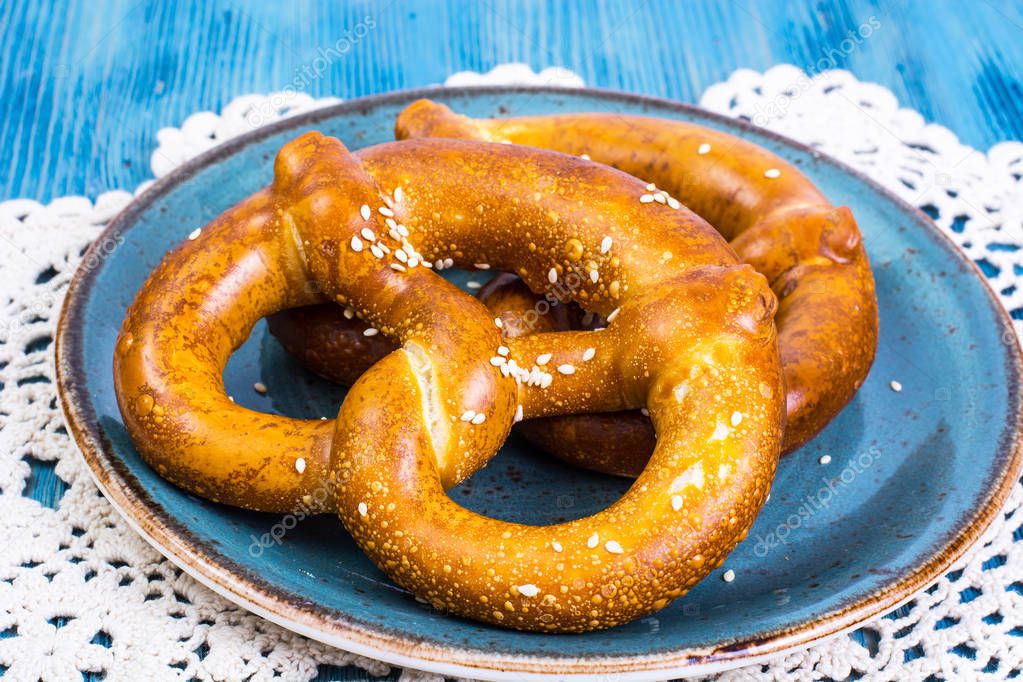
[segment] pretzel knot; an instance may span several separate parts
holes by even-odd
[[[689,210],[638,202],[645,184],[619,171],[577,158],[524,147],[457,140],[418,140],[390,143],[351,153],[337,140],[309,132],[280,150],[273,185],[237,205],[165,257],[130,306],[115,352],[116,390],[126,426],[145,459],[165,478],[208,499],[257,510],[284,511],[303,505],[337,513],[362,550],[392,579],[441,610],[517,629],[570,632],[613,626],[666,606],[717,566],[747,532],[768,491],[780,448],[785,406],[774,326],[775,298],[764,277],[739,262],[722,237]],[[517,418],[647,408],[658,437],[652,457],[637,481],[616,504],[590,517],[550,526],[530,526],[485,518],[454,503],[444,491],[478,470],[496,453]],[[400,346],[367,370],[352,387],[333,422],[302,420],[256,412],[234,404],[223,390],[222,369],[259,319],[280,310],[328,300],[345,306]],[[534,292],[570,281],[567,297],[610,321],[602,331],[560,331],[508,338],[485,306],[434,272],[439,267],[483,267],[517,272]],[[599,282],[579,275],[593,262],[601,272]]]
[[[720,131],[682,121],[631,115],[582,113],[500,119],[474,119],[458,115],[442,104],[423,99],[408,106],[396,119],[397,137],[450,137],[519,144],[590,157],[650,182],[636,200],[653,204],[679,205],[673,195],[719,230],[743,260],[765,275],[780,300],[776,324],[788,407],[783,452],[794,451],[819,433],[851,399],[869,372],[878,341],[878,315],[873,276],[857,225],[849,209],[832,205],[799,169],[767,150]],[[571,415],[528,421],[518,428],[530,441],[565,460],[600,471],[635,476],[643,469],[654,446],[654,430],[647,416],[637,412]],[[350,385],[367,361],[353,362],[349,334],[360,334],[359,320],[344,320],[334,305],[326,308],[287,313],[271,319],[271,331],[306,365],[325,377]],[[539,303],[529,292],[506,280],[481,292],[481,298],[517,332],[570,327],[569,320],[548,315],[538,320],[533,310]],[[382,340],[365,350],[367,357],[391,350]],[[604,279],[595,268],[583,274]]]

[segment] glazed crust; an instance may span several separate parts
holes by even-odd
[[[781,444],[784,403],[773,318],[777,302],[764,277],[737,261],[731,249],[703,220],[685,209],[639,203],[644,184],[621,171],[554,152],[460,140],[416,140],[380,145],[352,154],[337,140],[311,132],[286,145],[277,156],[274,185],[239,204],[167,255],[145,283],[128,311],[114,356],[115,388],[126,427],[146,461],[177,485],[210,499],[257,510],[285,511],[300,505],[336,512],[361,549],[396,582],[442,610],[503,626],[525,630],[574,632],[609,627],[660,609],[717,567],[747,532],[768,493]],[[485,518],[453,503],[444,490],[480,469],[497,451],[515,419],[645,407],[659,435],[650,462],[622,500],[590,517],[541,528]],[[400,346],[358,377],[331,423],[256,413],[233,403],[225,394],[221,376],[225,363],[263,315],[327,300],[337,302]],[[549,291],[594,260],[602,280],[585,279],[568,297],[612,320],[603,331],[561,331],[506,337],[489,309],[423,265],[434,261],[460,268],[480,264],[516,272],[533,291]],[[656,267],[665,248],[676,254],[670,263]]]
[[[592,158],[643,179],[675,196],[725,235],[741,259],[766,275],[780,301],[777,323],[786,390],[787,420],[783,453],[793,452],[819,433],[853,397],[870,369],[877,346],[878,316],[873,277],[858,229],[849,208],[832,206],[802,173],[769,151],[727,134],[685,122],[617,114],[580,114],[502,119],[469,119],[432,100],[419,100],[402,112],[395,127],[398,138],[457,137],[534,146]],[[645,415],[633,413],[564,416],[523,424],[519,428],[533,443],[562,458],[588,468],[635,477],[642,470],[654,445],[654,431]],[[313,371],[324,372],[322,363],[309,363]],[[656,202],[657,190],[645,192]],[[329,312],[320,321],[329,325]]]

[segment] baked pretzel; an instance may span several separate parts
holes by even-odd
[[[256,510],[335,511],[362,550],[393,580],[440,609],[511,628],[571,632],[612,626],[664,607],[717,566],[747,532],[768,493],[781,442],[784,404],[773,316],[777,303],[763,276],[739,262],[717,233],[688,209],[640,203],[644,183],[609,167],[548,151],[459,140],[419,140],[390,143],[351,153],[335,139],[311,132],[286,145],[276,159],[274,184],[229,210],[167,255],[140,290],[128,311],[114,354],[115,389],[126,427],[145,460],[171,482],[208,499]],[[482,467],[500,447],[515,420],[584,411],[634,409],[646,405],[658,434],[657,446],[642,476],[616,504],[590,517],[541,528],[486,518],[457,505],[443,491]],[[303,420],[246,410],[225,396],[221,371],[260,318],[285,308],[334,300],[401,345],[362,374],[345,398],[335,421]],[[467,268],[479,263],[517,272],[532,289],[541,292],[592,260],[601,271],[600,283],[586,281],[571,298],[610,320],[606,330],[543,333],[506,339],[488,308],[435,273],[437,266]]]
[[[447,106],[421,99],[400,113],[396,127],[397,137],[457,137],[526,145],[589,157],[651,182],[641,200],[656,204],[679,200],[717,228],[741,258],[767,277],[779,299],[777,324],[787,400],[787,420],[783,454],[796,450],[821,431],[851,399],[869,372],[877,346],[878,316],[873,277],[858,228],[848,207],[835,207],[794,167],[763,148],[722,132],[680,121],[616,114],[576,114],[503,119],[473,119],[455,114]],[[654,445],[654,428],[641,412],[561,416],[522,424],[519,428],[533,442],[564,459],[601,471],[635,476],[642,470]],[[312,369],[328,376],[337,374],[334,355],[310,359],[308,344],[296,339],[288,348],[303,357]],[[344,325],[337,312],[319,311],[317,326],[302,326],[310,341]],[[298,323],[285,317],[274,324],[278,333]]]

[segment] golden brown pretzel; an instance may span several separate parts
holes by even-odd
[[[794,451],[822,430],[854,395],[869,371],[876,350],[878,320],[873,278],[857,226],[849,209],[833,207],[798,169],[760,147],[727,134],[690,123],[628,115],[586,114],[483,120],[459,116],[443,105],[422,99],[401,112],[396,127],[397,137],[458,137],[521,144],[591,157],[653,183],[644,199],[653,203],[669,200],[656,186],[675,196],[722,232],[742,259],[767,276],[780,301],[777,323],[787,396],[788,417],[783,452]],[[597,470],[636,476],[641,471],[653,446],[653,428],[640,412],[560,416],[519,426],[534,443],[563,458]],[[329,327],[332,314],[323,312],[319,321]],[[312,368],[323,373],[324,364],[309,361]],[[281,319],[277,329],[293,324]]]
[[[580,631],[611,626],[662,608],[715,568],[746,533],[766,496],[780,446],[784,407],[772,316],[777,302],[762,276],[737,261],[725,241],[688,210],[639,203],[643,183],[611,168],[553,152],[459,140],[418,140],[385,144],[352,154],[338,141],[312,132],[286,145],[277,156],[274,185],[237,205],[165,257],[130,306],[114,353],[115,388],[126,426],[143,456],[162,476],[209,499],[259,510],[287,511],[301,504],[337,513],[360,547],[389,577],[439,608],[503,626],[542,631]],[[541,528],[485,518],[456,505],[443,491],[477,470],[496,452],[515,419],[591,410],[633,409],[646,405],[660,437],[648,466],[620,501],[592,517]],[[326,299],[345,305],[402,347],[371,366],[350,389],[334,422],[301,420],[249,411],[226,397],[220,373],[261,316]],[[423,265],[436,260],[460,268],[482,263],[517,272],[538,292],[590,260],[598,260],[604,283],[585,283],[571,298],[612,320],[605,331],[543,333],[505,339],[488,309]],[[668,266],[652,267],[666,248],[676,255]]]

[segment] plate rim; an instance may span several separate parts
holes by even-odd
[[[82,365],[84,308],[105,258],[97,268],[78,267],[65,295],[55,335],[54,354],[56,385],[67,430],[101,491],[133,530],[184,571],[225,598],[278,625],[332,646],[395,665],[451,675],[483,677],[487,679],[546,679],[580,675],[615,674],[623,681],[652,679],[664,675],[687,676],[717,672],[764,660],[852,630],[872,617],[897,607],[940,578],[983,534],[1003,506],[1023,467],[1023,409],[1018,381],[1010,382],[1004,426],[1000,435],[1000,451],[1011,451],[1001,472],[989,481],[990,491],[985,503],[940,546],[894,581],[860,601],[792,628],[775,630],[749,640],[703,650],[689,649],[632,656],[495,655],[483,650],[427,643],[361,622],[352,613],[340,614],[315,604],[292,603],[287,592],[265,582],[204,543],[153,500],[132,473],[114,455],[98,427]],[[745,121],[670,100],[608,89],[520,86],[434,86],[363,97],[293,115],[233,138],[191,159],[158,180],[131,201],[95,239],[82,259],[84,265],[111,235],[122,234],[156,200],[203,169],[264,138],[336,117],[431,96],[470,97],[476,94],[554,96],[588,95],[611,101],[678,112],[767,139],[803,152],[868,186],[911,217],[915,225],[955,259],[968,265],[987,295],[987,301],[1001,327],[1006,371],[1017,379],[1023,377],[1023,353],[1009,315],[976,264],[930,218],[869,177],[814,148]]]

